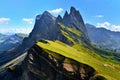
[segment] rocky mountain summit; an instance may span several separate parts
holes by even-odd
[[[43,80],[65,80],[69,78],[69,80],[74,77],[77,80],[84,78],[87,78],[93,75],[94,75],[94,69],[90,68],[90,70],[91,71],[87,72],[86,71],[87,68],[83,69],[81,68],[80,70],[79,66],[76,65],[72,66],[72,64],[65,64],[64,61],[68,58],[64,58],[64,56],[63,55],[63,60],[59,62],[53,58],[52,60],[52,56],[49,55],[43,51],[37,48],[37,46],[35,46],[32,45],[36,44],[34,43],[40,40],[59,40],[65,43],[67,43],[69,44],[67,40],[61,32],[61,29],[60,24],[65,24],[63,25],[70,27],[68,28],[72,28],[81,32],[81,36],[76,38],[78,38],[82,40],[83,42],[87,42],[88,40],[87,32],[82,18],[79,12],[73,7],[71,7],[70,11],[70,15],[66,10],[65,16],[64,14],[63,18],[59,15],[57,18],[53,16],[48,12],[46,11],[41,15],[37,15],[36,17],[36,21],[33,29],[29,36],[24,39],[22,45],[21,45],[16,49],[15,49],[14,53],[18,55],[19,51],[24,50],[26,49],[24,48],[29,48],[32,46],[34,47],[31,48],[28,52],[28,54],[26,58],[23,62],[24,62],[23,64],[24,66],[25,64],[24,69],[22,65],[23,72],[21,76],[25,80],[41,80],[42,77],[46,79]],[[64,68],[67,68],[68,65],[73,72],[74,73],[70,73],[66,70],[64,73]],[[81,70],[83,70],[82,72],[86,74],[82,75]],[[83,67],[88,67],[87,65],[83,65]],[[34,60],[31,62],[32,58]],[[33,77],[30,75],[34,75]],[[80,75],[82,76],[84,77],[80,77]],[[73,75],[73,77],[70,76]],[[9,78],[8,76],[7,80]],[[19,78],[15,79],[16,80]],[[77,63],[76,61],[75,63]]]
[[[2,65],[3,65],[11,60],[15,59],[24,53],[27,52],[27,54],[21,63],[18,58],[17,60],[19,64],[15,66],[13,66],[14,62],[6,66],[5,69],[7,66],[7,70],[3,71],[0,74],[0,79],[5,80],[105,80],[107,79],[99,75],[96,76],[97,72],[96,68],[97,70],[96,66],[100,66],[100,68],[104,66],[100,65],[96,65],[103,63],[93,58],[91,55],[97,56],[96,55],[90,45],[89,39],[88,37],[86,28],[82,18],[78,10],[77,10],[73,7],[71,7],[70,12],[69,14],[66,10],[64,17],[63,15],[63,19],[59,14],[57,18],[53,16],[48,12],[46,11],[41,15],[37,15],[36,17],[36,21],[34,27],[32,31],[28,37],[24,38],[23,43],[18,47],[12,51],[5,55],[6,56],[10,55],[8,56],[11,58],[4,60],[0,60]],[[94,64],[92,60],[95,60],[95,67]],[[88,53],[90,52],[91,54]],[[3,58],[4,59],[7,57]],[[88,59],[90,58],[91,60]]]
[[[64,25],[77,30],[81,32],[85,39],[82,40],[87,41],[88,39],[87,31],[82,18],[79,12],[80,11],[78,11],[73,7],[71,7],[70,12],[70,14],[68,14],[67,10],[65,14],[63,17],[63,19],[59,14],[57,18],[53,16],[48,12],[46,11],[41,15],[37,15],[35,24],[33,29],[28,38],[25,38],[25,40],[23,40],[23,45],[32,46],[35,42],[41,40],[41,39],[54,40],[59,40],[63,42],[65,42],[63,38],[64,38],[60,31],[61,29],[58,24],[59,23],[65,24]],[[30,44],[26,44],[26,41],[29,41],[30,40],[31,45]]]

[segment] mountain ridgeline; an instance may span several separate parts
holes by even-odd
[[[41,15],[37,15],[36,18],[35,24],[33,29],[29,36],[23,39],[22,44],[21,44],[16,48],[11,51],[6,51],[8,52],[2,53],[4,54],[3,57],[7,60],[4,60],[4,62],[0,59],[1,60],[0,65],[1,65],[19,56],[23,53],[30,49],[34,44],[40,40],[60,40],[60,41],[68,44],[71,45],[73,44],[72,41],[68,40],[65,36],[67,35],[63,35],[63,33],[65,34],[64,30],[65,30],[70,33],[70,31],[72,31],[72,29],[78,30],[78,33],[79,31],[81,36],[76,36],[75,34],[75,41],[79,41],[77,40],[82,39],[80,40],[86,43],[89,43],[89,41],[86,28],[85,27],[83,20],[79,12],[80,11],[78,11],[73,7],[71,7],[69,15],[67,11],[66,12],[64,16],[63,15],[63,19],[60,15],[56,18],[53,16],[47,11],[46,11]],[[69,30],[63,29],[64,28],[60,25],[67,26]],[[74,37],[74,33],[71,33],[72,34],[70,35]],[[9,58],[6,57],[10,56],[9,57]],[[62,33],[61,31],[62,29]],[[14,53],[14,57],[13,55]]]
[[[27,37],[27,35],[25,34],[19,33],[15,33],[17,34],[10,35],[0,34],[0,53],[4,53],[5,52],[10,51],[15,48],[19,46],[21,43],[22,45],[22,42],[25,37]]]
[[[119,62],[115,60],[115,56],[102,55],[101,53],[104,53],[109,54],[108,52],[101,50],[98,49],[91,45],[88,37],[87,30],[85,26],[84,22],[78,10],[77,10],[73,7],[71,7],[70,12],[68,14],[67,10],[62,18],[59,14],[57,18],[53,16],[48,12],[46,11],[41,15],[37,15],[34,27],[32,31],[28,37],[24,38],[22,44],[12,51],[11,51],[0,58],[0,64],[2,64],[0,67],[0,79],[5,80],[107,80],[111,80],[109,79],[116,80],[120,80],[119,73],[120,69],[120,65],[118,65]]]
[[[73,7],[71,7],[69,15],[67,11],[66,11],[64,16],[63,17],[63,18],[59,15],[57,18],[53,16],[48,12],[46,11],[41,15],[37,15],[34,27],[28,38],[27,37],[24,41],[23,39],[23,45],[25,45],[25,44],[28,46],[30,46],[34,44],[35,42],[43,39],[43,40],[47,39],[48,40],[60,40],[60,41],[64,42],[68,43],[67,42],[61,33],[61,28],[59,24],[60,23],[65,25],[63,26],[66,26],[77,30],[81,32],[83,36],[84,37],[81,37],[82,40],[86,42],[89,41],[86,28],[85,27],[83,20],[79,12],[80,11],[78,11]],[[31,41],[29,42],[31,43],[27,42],[28,44],[26,44],[26,40],[27,41]]]
[[[110,49],[114,51],[120,50],[120,44],[119,46],[120,42],[120,32],[116,32],[108,30],[104,28],[97,28],[93,25],[89,24],[86,24],[86,26],[89,38],[91,41],[92,42],[97,45],[98,45],[104,49]],[[98,37],[99,35],[99,39]]]

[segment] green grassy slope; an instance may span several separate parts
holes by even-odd
[[[80,35],[81,33],[76,30],[72,29],[73,28],[68,28],[63,25],[60,24],[61,26],[64,30],[61,30],[62,34],[71,42],[74,44],[71,46],[68,45],[57,40],[55,41],[46,40],[47,42],[48,43],[40,42],[36,43],[38,46],[42,48],[47,52],[52,55],[56,55],[52,53],[54,53],[62,55],[68,58],[70,58],[84,64],[86,64],[94,68],[98,73],[95,75],[100,75],[105,77],[106,79],[111,80],[120,80],[120,67],[119,62],[115,61],[117,60],[111,59],[111,56],[103,55],[104,56],[99,55],[100,53],[99,51],[99,53],[90,45],[88,45],[79,39],[78,38],[77,42],[74,41],[75,37],[72,35],[70,34],[76,34],[76,36],[82,36]]]
[[[69,46],[61,42],[57,41],[54,42],[52,41],[47,40],[48,43],[46,44],[47,43],[38,42],[37,45],[44,49],[48,51],[50,51],[49,54],[53,54],[51,53],[54,52],[64,56],[68,58],[70,58],[84,64],[86,64],[92,67],[97,71],[99,75],[101,75],[105,77],[109,80],[120,80],[120,76],[119,78],[120,72],[120,65],[118,65],[110,61],[106,61],[106,59],[104,59],[97,54],[92,50],[84,48],[86,49],[85,51],[80,49],[81,46],[77,45],[74,45],[75,48]],[[79,46],[79,50],[78,48]],[[75,49],[76,48],[78,49]]]

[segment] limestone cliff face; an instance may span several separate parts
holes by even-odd
[[[35,24],[33,29],[28,38],[24,39],[23,41],[23,45],[27,46],[25,47],[31,46],[37,41],[45,39],[52,40],[59,40],[63,42],[67,42],[64,39],[64,38],[60,31],[61,29],[58,24],[59,23],[63,24],[68,27],[75,29],[81,32],[83,37],[81,38],[83,39],[79,38],[80,39],[85,42],[88,41],[89,41],[86,28],[84,24],[84,22],[81,15],[78,10],[77,10],[73,7],[71,7],[70,12],[69,14],[66,10],[66,12],[63,17],[63,18],[59,15],[57,18],[53,16],[48,12],[46,11],[41,15],[37,15],[36,18]]]
[[[49,39],[50,40],[59,40],[62,42],[63,42],[67,43],[67,39],[66,41],[65,38],[61,33],[61,29],[59,24],[57,23],[60,23],[66,26],[77,30],[81,32],[82,37],[75,37],[78,38],[82,41],[85,42],[89,41],[87,34],[86,28],[85,28],[83,20],[79,12],[73,7],[71,7],[70,12],[69,14],[66,10],[65,16],[64,14],[63,19],[60,15],[56,18],[52,16],[49,12],[45,11],[42,15],[38,15],[36,18],[36,22],[34,28],[27,39],[22,43],[25,44],[29,42],[25,42],[29,40],[31,42],[31,39],[33,43],[27,45],[33,47],[29,49],[28,54],[24,61],[23,60],[22,69],[23,73],[21,75],[21,80],[88,80],[95,75],[95,70],[91,67],[87,65],[80,63],[71,59],[65,57],[61,55],[56,55],[60,57],[60,59],[57,59],[51,55],[44,51],[44,49],[40,48],[36,45],[32,46],[36,41]]]
[[[59,58],[55,58],[55,57],[49,54],[41,48],[36,45],[33,46],[29,49],[28,54],[25,59],[22,63],[21,65],[18,65],[13,68],[9,69],[8,69],[7,73],[3,75],[3,77],[0,76],[0,79],[5,80],[91,80],[89,79],[94,80],[98,80],[98,79],[92,79],[96,73],[96,71],[91,67],[85,64],[83,64],[69,58],[63,56],[59,54],[56,54],[57,57],[59,57]],[[100,79],[99,80],[103,80],[104,79]]]
[[[52,39],[54,38],[50,36],[53,36],[51,34],[56,32],[57,31],[51,32],[52,29],[55,29],[55,24],[56,18],[49,13],[50,12],[45,11],[42,15],[37,15],[35,24],[33,29],[32,32],[31,32],[29,37],[35,40],[36,41],[40,40],[41,39]]]
[[[66,10],[64,17],[63,15],[63,19],[59,21],[61,22],[65,25],[72,28],[77,30],[81,32],[85,39],[88,40],[88,37],[86,28],[82,17],[79,11],[77,10],[73,7],[71,7],[70,12],[69,14]]]
[[[90,77],[94,76],[95,72],[95,70],[91,67],[87,65],[80,63],[71,59],[70,59],[58,54],[57,56],[61,57],[59,58],[61,59],[57,59],[52,56],[44,51],[41,47],[41,49],[36,45],[34,45],[28,52],[28,54],[22,65],[23,73],[21,77],[21,80],[89,80],[90,78]]]
[[[36,20],[34,28],[28,37],[24,39],[22,45],[21,45],[16,49],[15,49],[14,53],[17,57],[18,56],[25,50],[28,50],[28,54],[25,59],[20,66],[19,66],[12,71],[10,70],[8,70],[8,75],[6,78],[5,74],[3,80],[88,80],[95,75],[95,70],[91,67],[87,65],[80,63],[71,59],[65,57],[61,55],[56,55],[60,57],[60,59],[57,59],[46,52],[41,48],[38,48],[35,44],[34,46],[35,42],[36,42],[40,40],[50,40],[55,41],[53,40],[58,40],[62,42],[67,43],[67,41],[61,32],[61,28],[59,24],[57,23],[60,23],[66,26],[77,30],[81,32],[81,36],[77,37],[74,36],[75,38],[80,40],[83,42],[88,42],[89,44],[89,40],[87,34],[86,28],[85,28],[83,20],[79,12],[73,7],[71,7],[70,13],[66,12],[63,18],[60,16],[59,16],[56,18],[49,13],[50,12],[45,11],[42,15],[38,15],[36,18]]]

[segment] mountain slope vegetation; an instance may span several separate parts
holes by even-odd
[[[22,44],[8,54],[4,55],[0,58],[0,63],[2,64],[0,67],[0,79],[5,80],[120,80],[119,74],[120,74],[119,56],[113,55],[116,54],[108,51],[106,51],[102,50],[96,47],[92,44],[91,43],[88,37],[87,31],[81,15],[80,14],[78,10],[77,10],[73,7],[71,7],[70,12],[69,14],[66,10],[64,17],[63,15],[63,19],[60,15],[57,18],[51,15],[49,12],[45,11],[42,15],[37,15],[35,25],[32,31],[28,37],[24,38]],[[9,56],[11,58],[6,59],[6,57],[5,56]]]
[[[109,80],[118,80],[120,79],[119,75],[120,71],[119,72],[120,68],[119,62],[118,62],[114,60],[108,60],[104,57],[108,57],[110,58],[109,56],[105,56],[103,57],[98,54],[90,45],[86,45],[86,44],[80,41],[76,42],[73,42],[75,43],[71,46],[69,46],[59,41],[54,41],[46,40],[45,42],[47,43],[42,42],[38,42],[37,45],[51,55],[55,57],[57,56],[54,54],[59,54],[66,57],[74,60],[79,62],[90,66],[96,70],[96,75],[94,76],[100,75],[98,76],[102,76]],[[74,40],[72,40],[67,37],[69,41],[70,40],[72,41]],[[69,37],[71,37],[70,35]],[[73,30],[74,32],[74,29]]]

